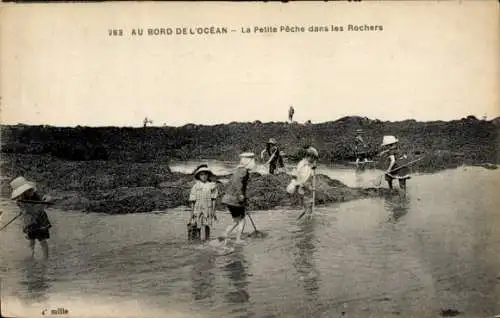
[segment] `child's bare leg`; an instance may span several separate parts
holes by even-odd
[[[405,193],[406,191],[406,179],[400,179],[399,182],[400,187]]]
[[[392,191],[393,187],[393,180],[391,179],[387,179],[388,185],[390,190],[391,189]]]
[[[205,219],[206,221],[204,212],[200,212],[199,216],[198,217],[198,223],[200,228],[204,226],[206,224]]]
[[[33,258],[34,256],[35,240],[31,240],[30,238],[29,242],[29,246],[31,250],[31,254]]]
[[[240,221],[238,222],[239,232],[238,230],[237,235],[236,242],[243,242],[243,239],[242,241],[241,236],[243,233],[244,228],[245,224],[245,217],[241,217]]]
[[[49,251],[48,244],[47,240],[42,240],[41,242],[40,240],[40,245],[41,245],[44,257],[44,259],[48,259],[49,255]]]
[[[239,224],[239,219],[237,218],[233,218],[233,224],[228,226],[226,230],[224,235],[224,239],[226,239],[226,241],[228,237],[234,230]]]
[[[303,206],[305,214],[311,214],[312,210],[312,203],[309,198],[307,198],[304,196],[302,200],[303,204]]]
[[[305,210],[305,216],[309,219],[313,218],[312,217],[312,205],[310,204],[306,204],[304,208]]]

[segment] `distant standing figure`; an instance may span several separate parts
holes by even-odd
[[[49,229],[52,227],[51,223],[44,209],[43,204],[46,199],[41,197],[36,190],[36,183],[26,180],[24,177],[20,176],[10,182],[12,189],[11,199],[15,200],[21,211],[23,218],[23,231],[29,241],[29,246],[34,257],[35,240],[38,240],[43,251],[44,259],[48,259],[49,253],[49,249],[47,241],[50,237]]]
[[[274,138],[270,138],[268,142],[266,143],[266,147],[261,153],[261,159],[264,159],[266,152],[269,157],[269,158],[265,164],[269,164],[269,174],[274,174],[276,170],[276,168],[284,168],[284,164],[280,149],[279,148],[275,139]]]
[[[295,112],[293,107],[291,106],[290,106],[288,114],[288,118],[290,123],[294,122],[293,121],[294,112]]]
[[[232,217],[234,224],[227,227],[223,237],[226,243],[229,236],[238,226],[238,229],[236,243],[244,242],[241,238],[245,223],[245,217],[246,215],[245,208],[247,201],[246,192],[249,179],[249,171],[255,167],[254,153],[248,152],[240,155],[240,162],[236,169],[233,173],[230,182],[225,191],[225,193],[222,198],[222,203],[226,205]]]
[[[383,159],[389,162],[388,167],[385,173],[385,179],[388,183],[389,188],[393,190],[393,180],[396,179],[398,180],[400,188],[404,191],[406,191],[406,180],[411,179],[409,167],[403,167],[399,169],[398,168],[405,163],[401,163],[407,160],[407,156],[401,153],[398,146],[399,145],[399,141],[396,137],[392,136],[384,136],[381,146],[383,150],[381,154]]]
[[[196,169],[194,173],[195,183],[191,189],[189,199],[191,206],[191,220],[197,220],[196,224],[201,228],[205,227],[205,239],[209,239],[210,231],[209,226],[213,225],[213,221],[216,220],[215,209],[215,202],[218,195],[218,190],[216,184],[210,180],[213,176],[212,172],[205,164]]]

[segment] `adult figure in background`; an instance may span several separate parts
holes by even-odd
[[[393,190],[393,180],[396,179],[398,180],[400,188],[406,192],[406,180],[411,179],[409,167],[405,166],[401,167],[407,160],[407,156],[400,151],[399,146],[399,140],[394,136],[384,136],[383,141],[381,145],[382,149],[381,155],[382,159],[388,162],[388,166],[385,173],[385,179],[388,183],[389,188]]]
[[[288,112],[288,118],[290,123],[293,123],[293,119],[294,113],[295,112],[293,107],[291,105]]]
[[[269,174],[274,174],[277,170],[275,169],[280,168],[284,168],[283,158],[282,157],[281,152],[278,145],[277,144],[276,140],[274,138],[270,138],[268,142],[266,143],[266,147],[261,153],[261,159],[265,159],[264,158],[266,154],[270,157],[269,158],[266,162],[265,165],[269,165]]]
[[[246,192],[249,179],[249,171],[255,167],[254,153],[247,152],[240,155],[240,163],[232,174],[230,182],[225,191],[225,193],[222,198],[222,203],[226,205],[232,217],[234,225],[229,225],[223,237],[226,243],[230,234],[238,227],[236,243],[243,242],[241,238],[245,223],[245,208],[247,201]]]

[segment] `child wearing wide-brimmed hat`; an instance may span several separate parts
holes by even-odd
[[[251,152],[246,152],[241,154],[240,155],[240,162],[236,169],[233,173],[230,182],[225,191],[222,201],[227,207],[232,217],[234,224],[227,227],[223,237],[227,241],[228,236],[238,227],[236,242],[244,242],[241,238],[245,223],[245,219],[246,213],[245,208],[247,201],[246,192],[249,179],[249,171],[255,167],[255,155]]]
[[[381,153],[382,157],[383,158],[390,162],[385,173],[385,179],[388,183],[389,188],[393,190],[393,180],[396,179],[398,180],[400,188],[404,191],[406,191],[406,181],[411,178],[409,168],[405,166],[401,167],[400,162],[408,158],[406,155],[400,153],[399,148],[398,150],[399,140],[395,136],[389,135],[384,137],[381,146],[383,150]]]
[[[216,184],[211,180],[214,176],[213,172],[209,169],[207,165],[200,165],[194,172],[195,183],[191,189],[189,197],[189,200],[191,204],[191,219],[199,220],[201,225],[212,225],[214,220],[216,220],[215,207],[215,203],[218,196],[218,190]]]
[[[25,233],[28,240],[32,253],[32,257],[34,254],[35,240],[38,240],[42,248],[44,257],[47,260],[49,251],[47,241],[50,237],[49,229],[52,227],[51,223],[44,209],[43,205],[46,201],[46,198],[42,198],[38,193],[36,187],[36,183],[26,180],[24,177],[20,176],[11,181],[10,185],[12,189],[11,199],[16,201],[18,206],[20,207],[23,218],[23,233]]]

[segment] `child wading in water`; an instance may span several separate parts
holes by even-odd
[[[314,177],[318,157],[319,157],[318,151],[313,147],[306,147],[306,155],[297,165],[294,178],[288,186],[286,191],[291,194],[296,192],[299,194],[301,203],[304,209],[297,219],[299,219],[307,213],[310,217],[312,213],[312,208],[314,201],[315,182]]]
[[[261,153],[261,159],[264,159],[266,152],[269,157],[269,158],[265,164],[269,164],[269,174],[275,174],[276,171],[277,173],[277,168],[282,169],[284,168],[284,164],[280,149],[279,148],[275,139],[274,138],[270,138],[266,145],[266,147]]]
[[[216,219],[215,208],[216,199],[218,196],[218,190],[216,184],[211,180],[214,175],[207,165],[200,165],[194,172],[195,183],[191,189],[189,199],[191,206],[191,221],[195,221],[196,229],[205,228],[205,239],[208,239],[210,235],[210,227]],[[197,238],[201,240],[201,237]]]
[[[17,205],[20,207],[23,219],[23,231],[29,241],[29,246],[32,252],[32,257],[34,257],[35,240],[38,240],[43,251],[44,258],[47,259],[49,254],[49,250],[47,241],[50,237],[49,229],[51,228],[51,224],[43,206],[46,200],[38,194],[36,190],[36,183],[28,181],[23,177],[19,177],[10,182],[12,189],[11,199],[17,201]]]
[[[249,171],[255,167],[254,153],[248,152],[240,155],[240,163],[232,175],[231,180],[225,191],[222,201],[227,207],[232,217],[234,224],[227,227],[227,228],[223,237],[226,243],[229,235],[238,227],[236,243],[240,243],[244,241],[241,238],[245,223],[245,218],[246,214],[245,210],[245,206],[247,202],[246,191],[249,178]]]
[[[389,161],[388,167],[385,173],[385,179],[388,183],[389,188],[393,190],[393,180],[396,179],[398,180],[400,188],[406,193],[406,180],[411,178],[410,174],[410,169],[407,167],[401,167],[407,159],[407,155],[401,154],[398,148],[399,141],[396,137],[392,136],[384,136],[381,146],[384,149],[381,154],[383,159]]]

